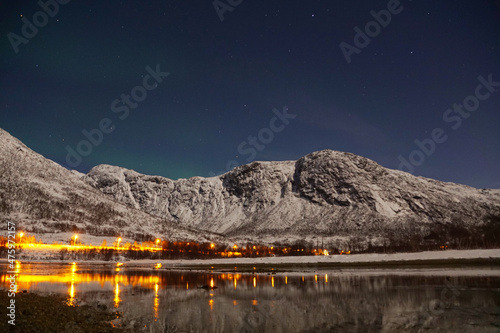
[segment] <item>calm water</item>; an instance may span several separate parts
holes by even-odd
[[[41,294],[58,294],[66,296],[69,304],[102,303],[124,314],[116,324],[138,325],[146,332],[402,332],[436,331],[447,332],[500,332],[500,268],[424,270],[326,270],[269,274],[239,274],[237,268],[230,272],[153,270],[152,266],[145,268],[111,265],[81,264],[35,264],[21,263],[19,267],[18,289]],[[5,288],[7,284],[5,279],[6,265],[0,264],[1,286]],[[214,285],[216,289],[203,289],[198,287]]]

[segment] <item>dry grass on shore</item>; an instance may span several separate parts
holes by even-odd
[[[112,326],[110,321],[117,318],[118,314],[102,306],[83,305],[81,306],[71,306],[67,304],[67,298],[58,296],[43,296],[32,293],[21,293],[16,293],[15,300],[15,326],[8,324],[7,320],[11,320],[6,316],[0,322],[0,332],[19,332],[26,333],[35,332],[39,333],[66,332],[76,333],[81,332],[123,332],[123,330]],[[9,304],[10,300],[7,290],[0,290],[0,303],[4,309]]]

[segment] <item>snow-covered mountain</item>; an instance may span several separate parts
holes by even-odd
[[[256,162],[238,167],[220,176],[207,178],[197,177],[173,180],[158,176],[149,176],[119,167],[107,165],[96,166],[86,175],[70,171],[34,152],[0,128],[0,220],[12,220],[31,232],[82,232],[95,235],[121,235],[139,240],[150,235],[172,239],[213,240],[219,234],[241,240],[247,238],[257,241],[276,241],[302,238],[310,240],[316,237],[359,237],[365,239],[390,238],[397,234],[400,239],[410,239],[417,234],[421,236],[417,241],[429,235],[442,242],[444,233],[467,240],[474,237],[500,243],[495,237],[500,225],[500,190],[485,189],[481,190],[453,183],[446,183],[385,168],[368,159],[348,153],[326,150],[312,153],[295,161],[271,162]]]
[[[171,180],[163,177],[144,175],[131,170],[109,165],[100,165],[93,168],[85,179],[89,184],[121,202],[156,216],[177,221],[181,224],[230,236],[240,237],[250,235],[266,238],[280,238],[288,235],[309,238],[316,236],[351,235],[376,236],[388,227],[401,226],[427,229],[422,231],[423,236],[433,230],[432,226],[459,224],[465,228],[482,226],[492,218],[500,216],[500,190],[481,190],[466,186],[419,177],[400,171],[387,169],[368,159],[349,153],[327,150],[312,153],[295,161],[273,162],[256,162],[238,167],[218,177]]]
[[[21,142],[4,130],[0,128],[0,221],[12,221],[17,224],[17,229],[35,233],[76,232],[104,236],[121,236],[140,241],[159,236],[163,237],[168,236],[173,239],[203,239],[197,231],[179,225],[171,220],[149,214],[146,212],[129,207],[104,194],[83,181],[84,175],[74,171],[69,171],[56,163],[34,152]]]

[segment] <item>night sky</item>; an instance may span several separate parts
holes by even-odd
[[[238,164],[245,164],[255,160],[294,160],[314,151],[329,149],[349,152],[369,158],[388,168],[398,169],[402,157],[417,175],[484,188],[500,188],[500,2],[493,0],[399,1],[305,1],[221,0],[216,3],[219,14],[211,1],[66,1],[60,0],[59,8],[46,7],[52,15],[45,15],[37,1],[1,1],[0,126],[39,153],[70,169],[86,172],[95,165],[106,163],[174,179],[219,174]],[[39,24],[35,34],[27,22]],[[68,150],[80,156],[68,158]],[[82,132],[90,133],[92,144]]]

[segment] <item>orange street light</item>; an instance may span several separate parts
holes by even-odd
[[[119,243],[120,243],[122,239],[120,236],[117,240],[117,247],[119,247]]]
[[[156,241],[156,245],[157,247],[160,241],[160,239],[156,239],[155,243]]]
[[[238,248],[236,244],[233,246],[234,251],[235,250]]]
[[[213,243],[211,243],[210,247],[213,249],[215,246],[215,244]]]

